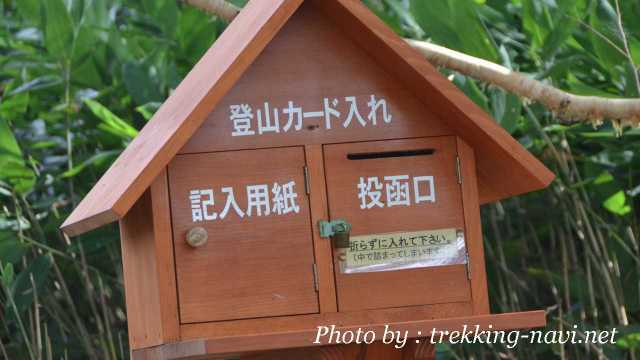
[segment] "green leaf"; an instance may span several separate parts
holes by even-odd
[[[625,60],[624,55],[619,52],[616,48],[621,49],[623,47],[617,27],[617,16],[614,8],[608,0],[596,0],[590,15],[590,25],[595,31],[590,31],[589,35],[594,48],[597,61],[606,69],[610,69],[622,64]],[[607,40],[602,39],[603,35]],[[600,35],[595,32],[596,31],[600,33]]]
[[[568,0],[561,0],[558,8],[554,10],[553,29],[546,37],[542,49],[542,55],[544,59],[549,59],[556,54],[571,36],[577,28],[579,24],[581,11],[579,11],[578,6],[584,7],[584,1]]]
[[[35,184],[36,178],[35,173],[22,162],[10,161],[3,164],[0,159],[0,167],[4,170],[0,174],[0,178],[8,181],[16,192],[20,194],[26,194],[32,189]]]
[[[605,140],[605,139],[610,140],[616,140],[620,137],[615,131],[602,129],[602,130],[591,132],[582,132],[578,134],[583,137],[588,139]],[[623,137],[634,137],[640,136],[640,129],[634,128],[636,129],[626,130],[623,133]]]
[[[636,332],[636,333],[627,334],[621,338],[616,341],[616,345],[622,348],[627,349],[637,349],[640,345],[640,332]]]
[[[29,247],[28,245],[11,236],[13,234],[5,233],[4,235],[0,235],[0,264],[14,263],[12,264],[18,263],[26,251]]]
[[[512,134],[517,130],[518,124],[518,120],[521,114],[522,104],[519,97],[510,93],[507,93],[501,89],[497,89],[491,92],[491,103],[494,117],[506,131]]]
[[[85,102],[95,116],[99,118],[102,122],[98,127],[103,130],[125,140],[130,140],[137,136],[138,132],[136,129],[114,114],[111,111],[95,100],[87,99]]]
[[[73,59],[77,62],[86,62],[91,61],[85,57],[91,58],[96,52],[96,48],[107,42],[108,36],[105,29],[109,29],[112,24],[108,11],[106,0],[93,0],[87,2],[82,10],[82,15],[78,24],[78,29],[74,45]]]
[[[45,42],[47,49],[51,55],[60,59],[64,58],[69,56],[73,45],[74,35],[74,31],[73,26],[69,12],[62,0],[44,0],[45,8],[45,19],[46,23],[45,30]]]
[[[57,74],[48,74],[34,79],[30,81],[19,86],[11,91],[11,95],[16,95],[28,91],[33,91],[38,90],[49,89],[58,85],[62,82],[62,78]]]
[[[156,111],[160,108],[161,104],[162,103],[156,102],[152,102],[136,107],[136,111],[142,115],[146,121],[149,121],[153,116]]]
[[[180,48],[178,56],[185,64],[194,64],[199,60],[208,49],[216,38],[219,30],[215,22],[212,21],[209,15],[192,7],[186,7],[180,14],[176,34],[177,41]],[[191,69],[185,68],[185,72]]]
[[[89,56],[85,56],[84,61],[75,64],[72,70],[72,81],[76,84],[92,88],[99,88],[105,85],[100,73],[100,69],[98,67],[93,57]]]
[[[572,92],[579,95],[592,96],[596,96],[608,98],[618,98],[620,97],[584,83],[578,79],[572,74],[568,74],[566,82]]]
[[[497,52],[477,12],[477,7],[482,6],[471,1],[437,0],[426,1],[422,0],[410,0],[410,10],[416,21],[428,36],[432,38],[435,42],[454,49],[495,62],[498,60]]]
[[[10,157],[12,161],[22,160],[22,152],[15,138],[11,129],[8,124],[4,119],[0,119],[0,164],[2,164],[3,156],[7,162],[7,157]]]
[[[599,185],[607,183],[614,181],[613,175],[609,172],[605,171],[598,175],[599,176],[594,179],[593,184],[595,185]]]
[[[411,37],[420,38],[424,37],[424,32],[413,17],[412,13],[406,10],[404,4],[398,0],[385,0],[381,2],[369,0],[365,2],[368,7],[389,26],[397,33],[402,34],[406,28]],[[390,11],[386,11],[384,4],[386,4]]]
[[[163,96],[159,85],[150,73],[150,66],[146,63],[128,62],[123,65],[123,72],[122,77],[128,92],[138,104],[145,104],[149,102],[157,102],[163,100]]]
[[[608,198],[603,202],[603,206],[609,211],[614,214],[621,216],[626,215],[632,211],[631,206],[627,204],[626,197],[624,191],[620,190]]]
[[[11,263],[7,263],[6,265],[0,264],[4,266],[2,269],[2,282],[4,287],[8,289],[12,286],[15,277],[13,264]]]
[[[145,11],[153,17],[157,24],[161,24],[161,28],[164,34],[169,38],[173,38],[176,29],[177,21],[177,15],[179,12],[176,0],[142,0]]]
[[[478,105],[483,108],[487,112],[489,112],[489,104],[487,96],[481,90],[473,79],[464,76],[456,75],[453,80],[454,84],[458,86],[466,95]]]
[[[31,262],[28,268],[19,273],[15,280],[11,288],[16,306],[19,312],[21,312],[28,308],[34,301],[33,292],[33,285],[31,279],[33,276],[33,283],[35,283],[36,290],[41,294],[40,288],[41,289],[49,273],[52,263],[49,255],[41,255]],[[9,311],[7,314],[11,314]]]
[[[3,98],[0,104],[0,118],[9,119],[14,121],[23,117],[27,110],[29,102],[29,96],[28,92],[23,92],[12,96]]]
[[[80,164],[75,166],[71,169],[64,172],[61,176],[64,178],[73,177],[80,173],[89,166],[95,165],[99,166],[105,163],[109,163],[121,152],[118,150],[112,150],[110,151],[106,151],[100,152],[92,156]]]
[[[17,192],[23,194],[31,190],[35,182],[35,175],[31,169],[27,167],[23,158],[22,152],[14,136],[12,131],[5,120],[0,118],[0,169],[3,169],[0,173],[0,180],[4,180],[11,184]]]
[[[547,5],[543,1],[535,0],[522,0],[522,15],[523,27],[531,39],[531,50],[535,51],[543,46],[545,38],[547,37],[552,27],[552,24]]]
[[[16,2],[17,8],[20,14],[27,20],[33,23],[39,23],[41,19],[41,1],[37,0],[20,0]]]

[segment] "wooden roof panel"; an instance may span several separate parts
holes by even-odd
[[[254,0],[249,2],[238,16],[196,65],[173,93],[62,225],[63,231],[72,237],[123,217],[163,169],[193,135],[225,94],[229,91],[304,0]],[[438,72],[422,55],[407,44],[358,0],[308,0],[327,16],[349,37],[372,57],[387,71],[398,79],[456,133],[475,149],[477,162],[480,197],[482,204],[546,187],[555,178],[552,173],[454,85]]]
[[[124,216],[166,165],[193,134],[219,101],[233,85],[303,1],[301,0],[262,0],[249,2],[233,22],[222,34],[165,102],[150,121],[123,152],[62,225],[61,229],[71,237],[114,221]]]

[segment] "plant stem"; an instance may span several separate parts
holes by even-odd
[[[630,49],[626,33],[623,25],[622,16],[620,8],[619,0],[615,0],[618,30],[622,39],[625,52],[625,56],[626,56],[630,64],[633,74],[635,80],[636,90],[640,96],[640,75],[638,72],[638,68],[635,63],[632,55]]]

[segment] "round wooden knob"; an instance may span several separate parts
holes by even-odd
[[[188,245],[195,248],[199,247],[207,243],[208,238],[208,234],[206,230],[202,227],[194,227],[188,231],[186,237],[186,241]]]

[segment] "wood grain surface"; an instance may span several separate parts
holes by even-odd
[[[330,219],[345,219],[352,225],[351,236],[453,228],[464,229],[461,188],[457,181],[456,158],[457,154],[455,137],[447,136],[418,139],[354,143],[325,146],[325,159]],[[405,270],[349,274],[344,274],[336,270],[336,283],[339,311],[345,311],[451,302],[469,301],[471,294],[465,265],[451,265]],[[384,176],[409,175],[410,206],[375,207],[361,210],[358,185],[360,178],[377,177],[384,183]],[[434,176],[436,201],[416,203],[412,179],[418,176]],[[348,154],[416,150],[431,149],[434,154],[360,160],[348,160]],[[339,256],[335,256],[335,268],[339,269]],[[389,202],[384,194],[382,202]]]
[[[318,297],[314,287],[313,270],[314,256],[308,197],[305,192],[304,168],[305,162],[303,147],[284,148],[186,155],[179,155],[169,165],[169,181],[181,322],[185,323],[312,313],[318,312]],[[219,218],[211,221],[193,222],[190,201],[190,190],[195,189],[213,189],[215,204],[210,210],[221,214],[228,197],[220,191],[224,187],[233,187],[235,200],[245,217],[241,217],[231,209],[224,219]],[[281,215],[273,214],[272,189],[274,183],[284,184],[295,181],[296,204],[300,212]],[[268,187],[270,215],[266,216],[266,207],[262,207],[263,215],[259,216],[255,207],[249,217],[247,186],[264,185]],[[209,234],[209,242],[195,249],[185,243],[185,235],[193,226],[202,226]]]
[[[229,92],[225,95],[216,108],[179,153],[188,153],[235,149],[292,145],[336,143],[340,142],[442,135],[452,133],[443,120],[437,116],[399,81],[349,38],[325,16],[309,3],[304,3],[296,12]],[[289,117],[281,111],[287,107],[289,100],[306,112],[323,111],[323,98],[337,99],[341,122],[332,117],[332,129],[326,129],[325,118],[305,118],[300,131],[282,129]],[[367,105],[371,95],[386,100],[392,119],[390,123],[385,123],[379,118],[375,127],[369,120],[364,127],[354,119],[348,127],[343,126],[351,107],[344,97],[356,96],[359,112],[365,121],[370,109]],[[252,136],[231,136],[234,124],[230,119],[230,105],[245,104],[252,106],[254,116],[252,124],[256,134]],[[257,129],[256,111],[264,108],[264,102],[269,102],[270,109],[279,108],[281,128],[279,133],[270,132],[259,135]]]
[[[468,144],[461,139],[457,138],[457,148],[461,161],[461,174],[463,182],[462,186],[463,196],[463,208],[465,219],[465,223],[467,247],[469,255],[469,264],[471,276],[473,315],[482,315],[490,313],[489,301],[487,283],[483,237],[478,194],[478,187],[474,151]]]

